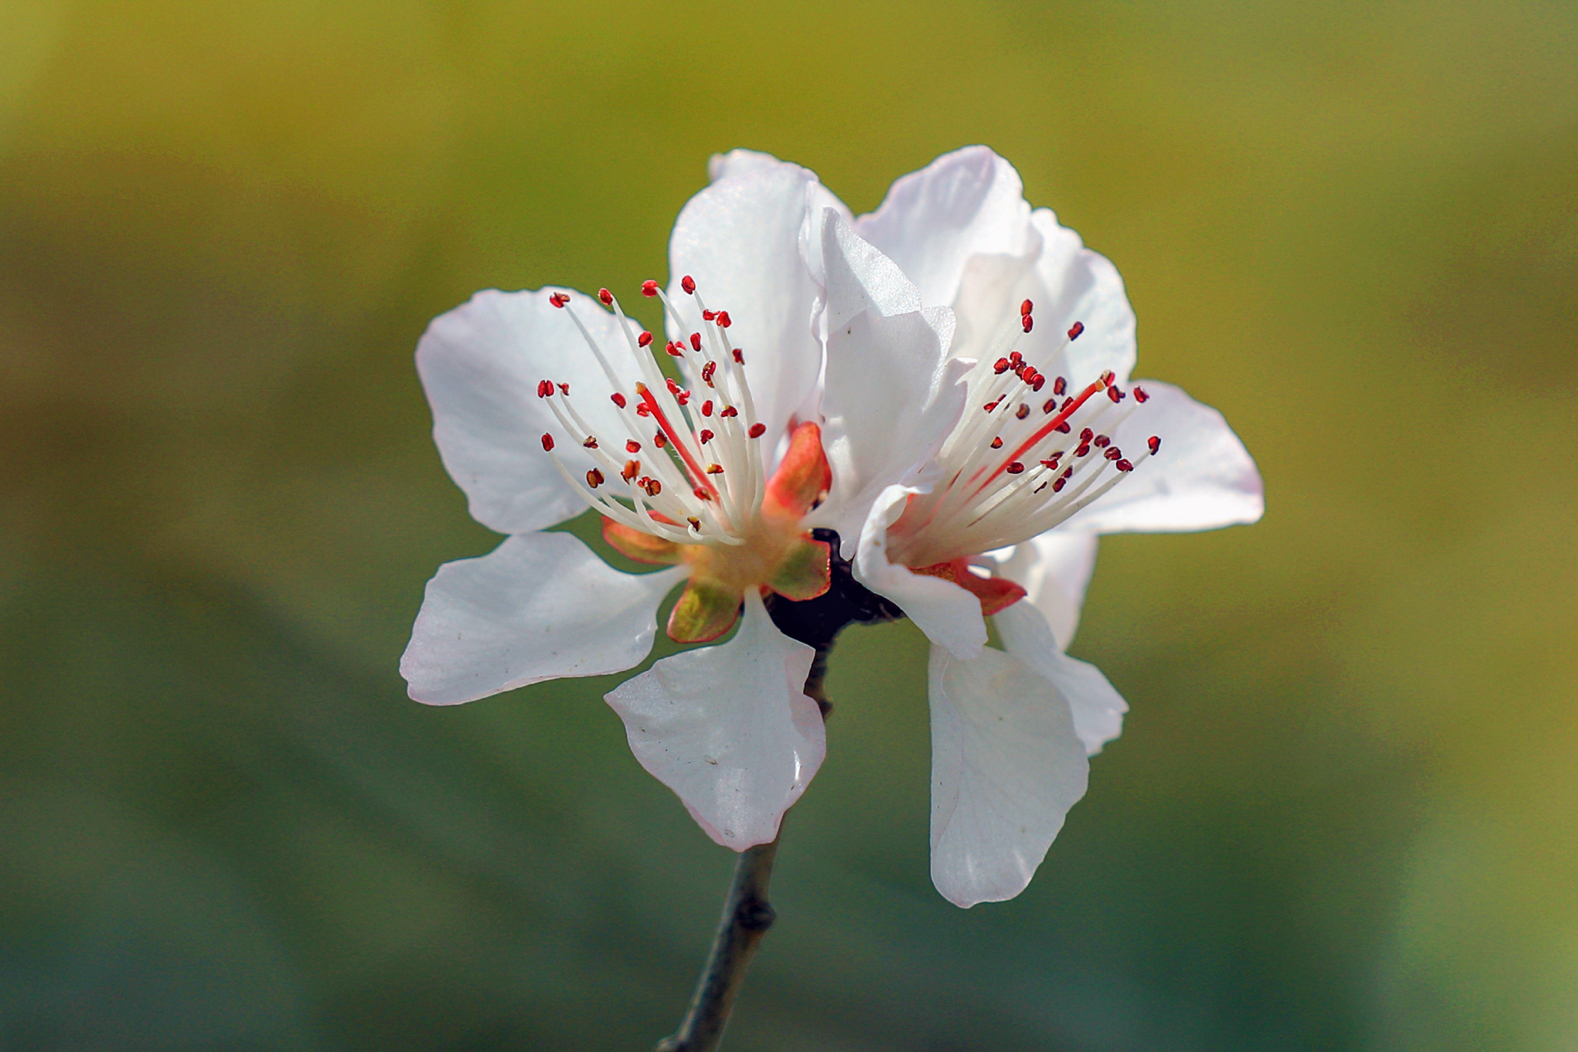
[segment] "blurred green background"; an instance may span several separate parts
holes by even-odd
[[[1223,410],[1261,463],[1269,507],[1263,524],[1210,534],[1107,539],[1073,652],[1103,667],[1134,708],[1029,891],[1012,903],[959,912],[929,887],[924,640],[908,624],[850,631],[833,658],[829,760],[790,822],[775,885],[779,914],[731,1030],[731,1050],[1578,1050],[1578,408],[1578,8],[1569,2],[805,3],[210,2],[2,0],[0,31],[0,1050],[642,1049],[672,1028],[695,977],[732,861],[631,758],[600,679],[547,685],[445,711],[407,702],[395,664],[434,567],[494,546],[440,467],[410,355],[427,320],[484,287],[633,287],[666,274],[666,234],[714,151],[745,145],[807,164],[859,212],[875,207],[892,179],[959,145],[984,141],[1019,166],[1029,194],[1119,264],[1140,319],[1140,375],[1169,379]]]

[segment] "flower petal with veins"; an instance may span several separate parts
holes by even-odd
[[[514,535],[487,556],[446,563],[430,582],[400,666],[412,699],[429,704],[455,704],[557,677],[599,675],[629,669],[644,660],[653,645],[657,607],[684,575],[679,569],[636,575],[612,570],[575,536],[557,532]]]
[[[1028,884],[1071,808],[1085,793],[1088,771],[1085,747],[1076,735],[1067,702],[1054,685],[1008,654],[987,647],[975,660],[963,661],[934,645],[929,670],[932,740],[932,878],[942,895],[961,907],[1013,898]]]
[[[758,594],[747,593],[740,630],[730,642],[665,658],[605,696],[625,724],[631,749],[642,766],[676,793],[715,841],[737,851],[773,840],[784,812],[798,799],[825,757],[825,732],[820,709],[802,690],[814,655],[813,648],[783,636],[772,623]]]

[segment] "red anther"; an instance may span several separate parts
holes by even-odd
[[[1106,389],[1109,399],[1115,404],[1121,402],[1125,395],[1115,384]]]
[[[1063,477],[1058,477],[1052,484],[1052,488],[1055,493],[1060,491],[1066,486],[1067,479]]]
[[[1063,396],[1067,390],[1067,379],[1059,375],[1054,381],[1053,390],[1054,394],[1058,396]]]
[[[601,471],[596,468],[591,468],[586,473],[586,477],[589,487],[594,489],[601,485],[605,480]]]
[[[1074,452],[1075,457],[1083,457],[1089,454],[1091,447],[1088,442],[1081,442]]]
[[[641,290],[643,295],[647,297],[656,297],[658,290],[658,283],[654,280],[648,279],[642,283]]]
[[[666,350],[669,355],[678,358],[683,357],[684,349],[683,345],[675,342],[670,341],[666,345]]]
[[[1062,455],[1062,451],[1058,451],[1052,455],[1049,459],[1041,460],[1040,465],[1050,470],[1055,470],[1058,466]]]
[[[702,317],[704,321],[713,321],[717,316],[716,312],[709,310],[703,310]]]
[[[766,429],[765,424],[758,422],[750,427],[747,433],[749,438],[755,439],[760,437],[765,433]]]
[[[560,382],[557,386],[564,395],[568,395],[570,390],[570,384],[567,382]]]
[[[549,296],[549,301],[551,305],[557,308],[562,308],[566,306],[569,301],[569,297],[562,293],[554,293]]]
[[[643,330],[638,337],[638,346],[645,348],[651,344],[653,339],[652,332]]]
[[[1016,367],[1023,361],[1023,357],[1021,353],[1017,351],[1011,351],[1008,357],[1012,366]]]
[[[711,361],[705,364],[701,372],[701,376],[704,382],[713,387],[713,380],[717,367],[717,362]]]
[[[545,398],[551,396],[553,392],[554,386],[552,382],[548,380],[542,380],[538,383],[537,392],[539,398]]]
[[[1033,310],[1033,302],[1029,299],[1025,299],[1020,306],[1020,312],[1021,316],[1029,316]]]
[[[1092,429],[1086,426],[1080,433],[1080,440],[1083,442],[1090,442],[1094,437],[1094,433]]]
[[[706,474],[713,475],[722,474],[724,469],[720,464],[712,463],[706,469]]]
[[[690,525],[692,530],[699,532],[701,524],[700,519],[695,517],[687,517],[687,521]]]
[[[627,482],[632,480],[636,477],[640,470],[640,461],[631,459],[626,462],[621,472],[621,477]]]
[[[1017,376],[1022,378],[1024,373],[1028,367],[1028,364],[1023,361],[1019,361],[1013,365],[1013,370]]]
[[[1128,459],[1119,459],[1114,466],[1120,472],[1128,472],[1133,470],[1134,466]]]
[[[1112,446],[1107,449],[1103,455],[1107,460],[1114,461],[1122,459],[1122,455],[1120,447]]]
[[[621,393],[615,392],[610,396],[613,403],[618,407],[622,409],[626,407],[627,403],[625,396]]]
[[[742,365],[744,361],[742,349],[737,347],[732,350],[732,356],[735,362]]]
[[[665,448],[667,444],[667,437],[660,431],[654,433],[653,442],[654,446],[659,449]]]
[[[997,398],[983,405],[983,410],[988,413],[993,412],[1002,401],[1002,395]]]
[[[1105,448],[1110,444],[1111,440],[1109,436],[1103,435],[1097,435],[1092,440],[1094,445],[1098,448]]]
[[[1060,405],[1059,410],[1060,412],[1067,411],[1075,402],[1075,398],[1071,396],[1065,399]]]
[[[665,378],[665,382],[669,391],[673,395],[678,396],[682,390],[676,381],[671,378]]]
[[[1085,327],[1082,322],[1076,321],[1068,331],[1067,335],[1070,341],[1076,340],[1083,332]]]
[[[1002,437],[998,436],[992,439],[990,445],[991,449],[1000,449],[1003,445]]]
[[[721,327],[727,329],[732,323],[731,319],[727,311],[718,311],[715,317],[716,322]]]
[[[997,375],[1001,375],[1010,369],[1010,364],[1008,358],[1000,358],[994,365],[994,371]]]
[[[1029,384],[1033,383],[1037,373],[1033,366],[1025,363],[1021,369],[1016,373],[1024,383]]]
[[[693,351],[700,352],[702,347],[702,338],[700,333],[692,333],[689,339]]]
[[[636,411],[639,416],[646,417],[651,416],[651,408],[644,401],[637,404]]]
[[[1034,322],[1033,320],[1033,316],[1026,314],[1021,318],[1023,332],[1028,333],[1032,331]]]
[[[611,306],[613,302],[613,297],[610,291],[605,288],[600,288],[597,295],[600,301],[606,306]]]
[[[552,435],[548,433],[544,433],[541,437],[542,446],[545,451],[553,451],[555,444]]]
[[[640,451],[641,447],[640,443],[633,439],[628,439],[625,445],[627,452],[632,453],[636,453]]]
[[[695,487],[693,490],[694,495],[704,501],[708,501],[712,499],[712,495],[705,489],[700,487]]]
[[[583,442],[583,447],[593,449],[598,448],[598,443],[595,436],[590,436],[585,440]]]
[[[1071,428],[1068,423],[1065,421],[1058,424],[1054,429],[1060,433],[1067,434],[1071,432]]]
[[[1030,413],[1030,409],[1027,404],[1021,403],[1015,411],[1016,418],[1022,420],[1027,418]]]
[[[688,294],[693,294],[697,285],[691,276],[685,275],[681,281],[681,286],[684,292]]]
[[[682,407],[687,406],[691,398],[691,392],[686,390],[681,390],[676,397],[678,404]]]
[[[1056,398],[1048,399],[1043,405],[1043,414],[1051,414],[1056,408]]]
[[[723,418],[730,418],[738,416],[738,411],[736,407],[730,406],[724,406],[719,412],[719,416]]]
[[[1017,474],[1022,473],[1025,469],[1024,464],[1015,460],[1006,465],[1005,470],[1008,474]]]
[[[1152,435],[1148,438],[1147,443],[1149,451],[1153,456],[1158,453],[1161,445],[1161,439],[1157,436]]]
[[[704,429],[700,431],[698,436],[699,442],[704,444],[710,441],[714,437],[714,433],[710,430]]]
[[[1109,386],[1114,382],[1115,374],[1110,370],[1104,370],[1100,376],[1100,383],[1104,386]]]
[[[713,412],[714,404],[712,400],[705,400],[701,407],[701,414],[705,417],[710,417]]]
[[[648,496],[655,497],[661,492],[662,486],[660,480],[649,478],[643,487]]]
[[[1147,402],[1150,396],[1142,387],[1136,386],[1131,390],[1137,402],[1142,403]]]

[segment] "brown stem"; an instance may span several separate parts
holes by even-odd
[[[738,857],[719,927],[695,992],[677,1031],[657,1044],[654,1052],[712,1052],[719,1048],[725,1028],[749,966],[765,934],[775,920],[775,912],[768,899],[768,887],[781,835],[778,839],[743,851]],[[804,691],[820,705],[824,718],[832,707],[822,688],[829,646],[817,648]]]

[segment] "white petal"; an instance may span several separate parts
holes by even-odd
[[[783,635],[771,622],[758,593],[748,589],[740,630],[730,642],[666,657],[605,697],[624,722],[632,751],[644,768],[675,792],[714,841],[738,851],[775,839],[783,813],[799,798],[825,757],[825,729],[817,703],[802,692],[815,650]]]
[[[1066,650],[1077,630],[1084,595],[1094,568],[1098,542],[1097,535],[1054,529],[1015,547],[1008,559],[999,562],[997,573],[1019,584],[1027,590],[1026,599],[1042,613],[1061,649]]]
[[[1021,255],[1025,253],[1030,214],[1019,175],[1009,163],[985,147],[975,145],[941,156],[925,168],[896,180],[878,211],[857,220],[857,232],[891,258],[918,288],[923,301],[930,306],[954,304],[968,259],[979,254]]]
[[[1034,606],[1021,601],[997,613],[994,619],[1006,650],[1028,667],[1051,681],[1069,704],[1075,732],[1090,755],[1096,754],[1106,742],[1121,734],[1123,714],[1128,710],[1127,704],[1097,667],[1067,656],[1059,649],[1045,620]]]
[[[980,654],[988,638],[978,598],[958,585],[934,576],[916,574],[901,565],[890,564],[887,553],[887,529],[900,516],[913,487],[891,486],[878,497],[862,530],[853,567],[854,577],[868,589],[896,603],[933,643],[942,646],[959,658],[970,659]]]
[[[813,308],[819,291],[805,260],[809,199],[823,205],[830,199],[809,170],[760,154],[738,151],[713,160],[716,181],[693,197],[680,213],[670,243],[671,280],[669,294],[686,321],[682,332],[670,328],[671,338],[682,339],[702,327],[697,300],[681,291],[680,278],[692,275],[708,309],[728,311],[732,324],[728,332],[732,345],[743,349],[746,373],[760,419],[774,437],[783,433],[792,415],[809,419],[815,411],[822,350],[813,330]]]
[[[657,607],[686,573],[681,567],[639,576],[612,570],[575,536],[556,532],[511,535],[489,555],[444,564],[430,582],[400,666],[412,699],[429,704],[452,704],[474,700],[525,685],[559,677],[599,675],[629,669],[645,659],[653,643]]]
[[[1039,208],[1030,217],[1044,244],[1035,268],[1033,284],[1024,294],[1034,301],[1036,328],[1020,345],[1021,351],[1036,362],[1066,339],[1067,332],[1076,321],[1084,325],[1083,333],[1053,360],[1052,367],[1041,370],[1052,375],[1065,375],[1077,386],[1092,382],[1105,370],[1113,371],[1121,383],[1131,374],[1136,358],[1136,322],[1121,278],[1111,261],[1085,247],[1076,232],[1059,225],[1052,211]]]
[[[1258,521],[1264,509],[1262,482],[1252,458],[1218,411],[1195,401],[1176,386],[1155,381],[1138,382],[1152,397],[1136,409],[1113,434],[1113,442],[1133,460],[1145,450],[1148,436],[1161,437],[1160,453],[1137,464],[1130,476],[1066,523],[1066,528],[1083,532],[1174,532],[1200,530]]]
[[[554,289],[509,293],[490,290],[479,292],[466,304],[433,320],[417,345],[416,364],[433,411],[435,441],[446,469],[467,496],[473,518],[502,533],[522,533],[566,520],[585,510],[586,505],[565,482],[541,446],[541,434],[553,434],[557,451],[576,475],[592,465],[582,449],[565,434],[536,392],[541,379],[570,383],[576,407],[591,426],[619,439],[626,437],[611,403],[608,380],[570,317],[547,301]],[[590,298],[571,293],[577,312],[631,391],[639,373],[616,318]]]
[[[845,558],[853,554],[872,503],[890,484],[908,485],[918,480],[962,414],[968,389],[962,381],[968,364],[947,357],[953,315],[945,308],[919,309],[919,295],[892,263],[856,235],[842,219],[829,210],[823,230],[828,327],[825,387],[822,406],[824,447],[832,469],[833,487],[811,521],[838,530]]]
[[[928,674],[932,733],[932,878],[942,895],[960,907],[1013,898],[1028,884],[1071,808],[1085,793],[1088,768],[1085,748],[1075,733],[1068,705],[1054,684],[1009,655],[988,647],[974,660],[962,661],[933,646]]]

